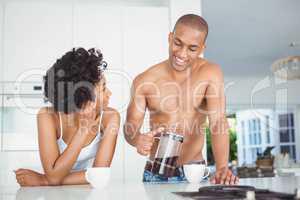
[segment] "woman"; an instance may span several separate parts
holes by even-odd
[[[85,177],[85,171],[91,162],[93,167],[110,167],[115,149],[120,120],[119,114],[115,109],[108,107],[109,99],[111,92],[107,87],[103,71],[106,67],[106,63],[103,60],[102,54],[99,50],[91,49],[87,51],[81,47],[68,52],[59,59],[56,62],[47,72],[45,78],[45,89],[44,94],[47,100],[51,102],[53,106],[41,108],[37,115],[38,133],[39,148],[41,160],[45,175],[28,169],[19,169],[15,171],[17,182],[22,186],[41,186],[54,185],[87,184]]]

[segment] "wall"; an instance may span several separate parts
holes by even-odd
[[[170,15],[169,26],[170,30],[172,30],[176,22],[179,17],[185,14],[190,14],[190,13],[194,14],[201,15],[201,0],[196,0],[198,1],[192,0],[187,0],[183,1],[179,0],[169,0],[169,17]]]
[[[227,101],[227,105],[232,107],[241,105],[249,108],[258,107],[266,105],[270,106],[297,105],[300,103],[300,96],[296,93],[299,89],[300,80],[291,80],[287,81],[275,78],[271,75],[263,77],[257,76],[256,77],[250,76],[241,75],[239,76],[225,76],[225,92]]]

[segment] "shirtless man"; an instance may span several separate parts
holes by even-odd
[[[153,157],[156,151],[158,141],[153,137],[166,129],[171,129],[184,136],[184,140],[181,153],[177,162],[178,166],[194,161],[199,161],[203,160],[202,151],[205,135],[204,128],[207,117],[212,136],[212,141],[213,153],[216,164],[216,173],[211,179],[211,183],[230,184],[234,184],[238,183],[238,178],[228,169],[229,147],[229,138],[228,127],[225,112],[225,104],[223,74],[219,66],[200,57],[205,48],[205,43],[208,32],[208,26],[206,22],[202,17],[192,14],[188,14],[179,18],[175,25],[173,32],[170,33],[168,38],[169,46],[169,58],[162,62],[151,67],[144,72],[138,75],[133,81],[131,99],[127,112],[126,122],[124,126],[124,131],[127,142],[136,148],[138,153],[142,155]],[[178,176],[167,180],[156,177],[149,171],[149,162],[145,166],[144,182],[176,180],[182,181],[186,179],[180,169]],[[150,125],[151,131],[148,133],[141,133],[140,129],[143,123],[146,109],[148,109],[150,114]]]

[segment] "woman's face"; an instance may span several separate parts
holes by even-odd
[[[104,76],[103,75],[99,83],[95,85],[97,86],[95,87],[96,103],[96,109],[102,110],[103,109],[107,107],[109,103],[109,99],[112,93],[111,92],[106,86],[106,80]]]

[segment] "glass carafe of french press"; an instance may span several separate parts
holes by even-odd
[[[167,131],[162,134],[159,139],[159,143],[156,152],[155,156],[152,161],[152,165],[151,172],[154,174],[159,175],[165,177],[171,177],[175,175],[175,171],[177,166],[177,161],[180,154],[183,141],[183,136],[177,134],[169,131]]]

